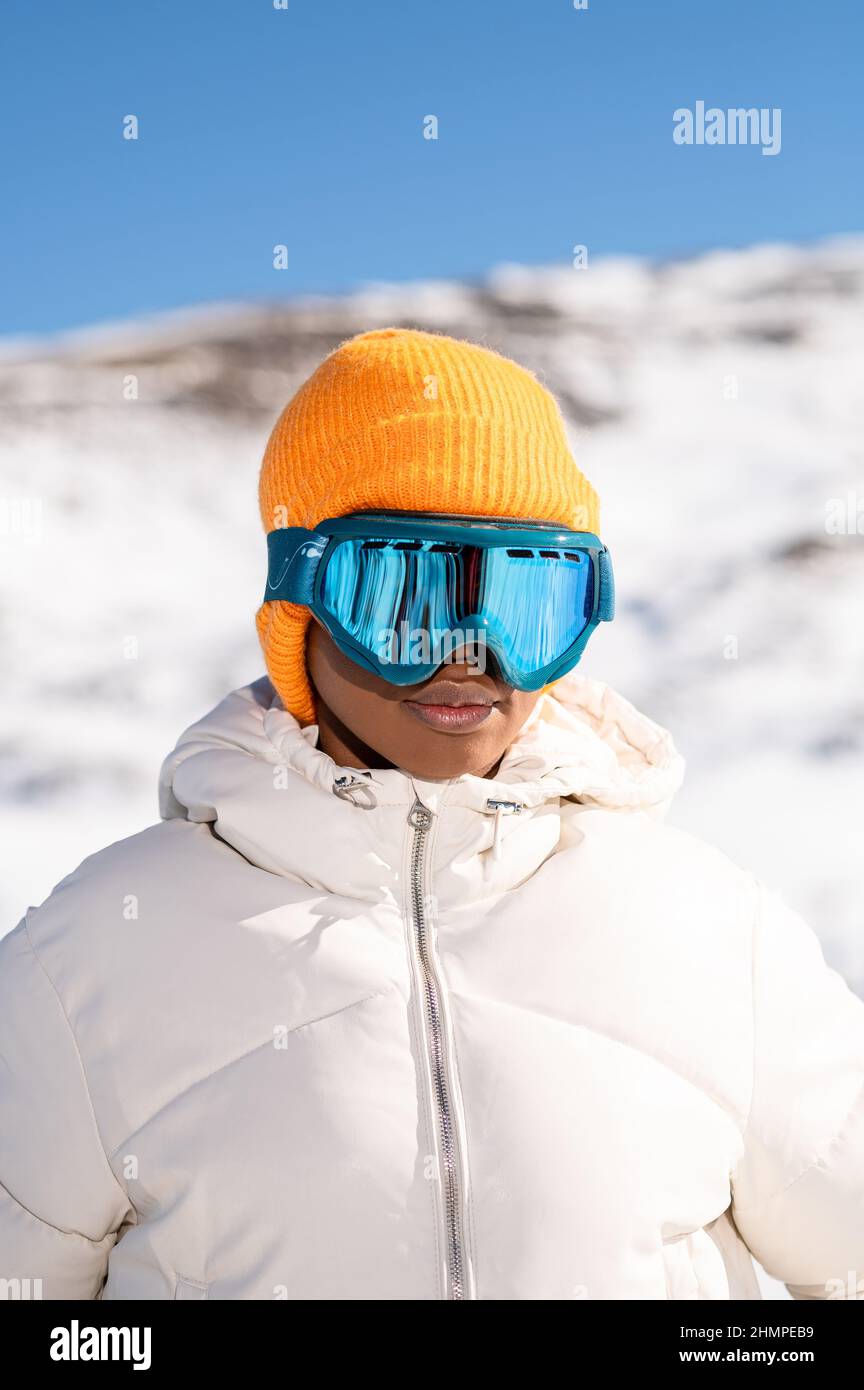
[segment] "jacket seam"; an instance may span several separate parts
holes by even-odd
[[[493,1007],[531,1013],[564,1027],[581,1029],[640,1056],[666,1071],[680,1082],[694,1090],[705,1100],[719,1109],[731,1124],[740,1132],[741,1124],[740,1116],[736,1116],[732,1103],[724,1100],[712,1090],[661,1055],[595,1024],[578,1018],[567,1018],[560,1014],[531,1008],[526,1005],[462,991],[453,991],[465,999],[479,1000]]]
[[[191,1276],[185,1275],[175,1269],[175,1300],[177,1295],[177,1288],[182,1284],[196,1289],[204,1293],[208,1293],[212,1280],[202,1280]]]
[[[156,1109],[137,1124],[118,1144],[114,1150],[115,1154],[139,1134],[160,1115],[192,1090],[208,1081],[221,1072],[245,1060],[264,1048],[273,1045],[273,1037],[272,1032],[268,1037],[234,1057],[228,1059],[204,1074],[193,1079],[161,1104]],[[288,1030],[287,1037],[292,1037],[307,1027],[335,1018],[344,1013],[376,999],[383,997],[390,992],[388,987],[371,993],[327,1013],[308,1019]]]
[[[834,1148],[843,1142],[846,1132],[858,1109],[860,1099],[864,1093],[864,1076],[848,1110],[837,1128],[815,1155],[794,1177],[768,1196],[760,1196],[747,1203],[735,1202],[735,1209],[738,1214],[768,1204],[785,1195],[798,1183],[819,1167],[825,1164]]]
[[[47,1220],[36,1213],[11,1191],[4,1183],[0,1182],[0,1192],[5,1193],[18,1209],[35,1222],[56,1234],[73,1239],[79,1239],[96,1248],[104,1245],[114,1233],[109,1230],[102,1237],[94,1238],[74,1229],[67,1229]]]
[[[125,1201],[126,1211],[133,1213],[136,1225],[139,1215],[127,1190],[120,1181],[113,1169],[102,1138],[86,1071],[75,1033],[56,985],[49,974],[36,949],[29,930],[29,918],[26,914],[23,920],[24,936],[34,960],[49,986],[56,1001],[74,1050],[81,1076],[93,1126],[99,1149],[104,1159],[107,1170],[115,1186]]]

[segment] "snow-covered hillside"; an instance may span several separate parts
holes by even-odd
[[[864,705],[864,536],[864,453],[864,240],[803,249],[773,245],[660,266],[635,260],[601,261],[585,270],[502,268],[479,286],[440,283],[368,289],[351,297],[278,306],[225,305],[87,333],[45,345],[9,344],[0,355],[0,398],[3,702],[0,921],[7,928],[87,853],[154,820],[157,765],[179,731],[226,691],[262,670],[252,620],[264,580],[265,547],[257,516],[255,470],[277,411],[324,353],[352,332],[389,323],[429,327],[484,342],[533,367],[563,403],[577,457],[602,494],[604,536],[614,552],[620,617],[594,637],[583,669],[615,685],[675,733],[690,775],[671,818],[716,842],[781,890],[816,925],[829,959],[864,993],[861,760]]]

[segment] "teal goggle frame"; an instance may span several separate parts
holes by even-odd
[[[412,638],[412,634],[473,634],[466,643],[480,643],[492,651],[504,680],[516,689],[536,691],[576,666],[595,626],[614,617],[614,581],[610,554],[598,536],[547,523],[370,511],[324,521],[313,530],[289,526],[268,533],[268,573],[264,602],[281,600],[307,606],[346,656],[360,666],[398,686],[423,683],[452,656]]]

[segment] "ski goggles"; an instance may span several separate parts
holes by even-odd
[[[596,624],[614,617],[614,583],[610,554],[596,534],[572,531],[555,524],[369,511],[324,521],[314,530],[281,527],[268,533],[268,574],[264,602],[282,600],[307,606],[348,658],[396,686],[423,683],[448,660],[483,661],[483,648],[492,651],[503,679],[515,689],[536,691],[575,667]]]

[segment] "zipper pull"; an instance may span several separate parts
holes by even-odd
[[[427,829],[432,822],[433,814],[422,802],[419,797],[415,797],[415,800],[408,815],[408,823],[413,829],[423,830]]]

